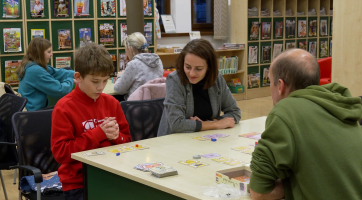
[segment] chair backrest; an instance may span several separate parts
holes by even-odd
[[[13,94],[5,93],[0,98],[0,116],[2,125],[0,128],[0,140],[1,142],[5,142],[14,143],[15,141],[13,131],[13,127],[11,121],[11,117],[12,117],[14,113],[19,112],[23,110],[27,102],[27,98],[17,96]],[[16,148],[15,146],[11,146],[7,145],[5,146],[0,146],[0,163],[6,163],[13,162],[17,163]],[[0,168],[4,168],[4,167],[0,164]]]
[[[328,58],[319,59],[318,62],[320,70],[320,76],[321,80],[323,78],[331,78],[332,62],[332,57],[328,57]]]
[[[19,112],[13,115],[12,119],[12,123],[14,128],[15,135],[18,143],[18,147],[19,165],[29,165],[40,169],[43,174],[46,174],[55,171],[57,171],[60,165],[56,162],[53,156],[51,149],[51,135],[52,113],[53,110],[42,110],[38,111]],[[19,174],[19,178],[30,174],[20,169]]]
[[[125,101],[121,102],[121,106],[126,118],[129,125],[131,136],[133,141],[141,140],[150,138],[157,137],[158,128],[162,115],[164,106],[163,101],[164,103],[164,98],[159,98],[161,99],[157,99],[138,101]]]

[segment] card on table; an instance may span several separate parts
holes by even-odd
[[[124,146],[122,147],[121,148],[121,149],[127,152],[136,150],[134,147],[130,146]]]
[[[202,157],[209,158],[215,157],[219,157],[222,155],[215,153],[212,153],[208,154],[202,155]]]
[[[240,147],[232,148],[233,150],[240,151],[244,151],[244,150],[249,148],[250,147],[241,146]]]
[[[200,137],[194,137],[193,139],[201,141],[205,141],[210,139],[203,137],[198,136]]]
[[[152,174],[153,175],[160,178],[168,176],[177,175],[178,173],[178,171],[172,167],[168,166],[159,166],[151,168],[149,170]]]
[[[215,158],[211,160],[218,162],[223,162],[231,160],[229,159],[231,158],[222,157],[218,158]]]
[[[210,165],[209,164],[201,162],[197,162],[195,163],[189,165],[189,166],[194,168],[198,168],[206,166]]]
[[[134,145],[130,147],[132,147],[139,150],[147,149],[150,147],[141,145],[137,144],[139,145]]]
[[[88,152],[84,153],[84,155],[89,156],[94,156],[107,154],[105,152],[101,151],[91,151],[93,152]]]
[[[126,151],[120,148],[116,148],[118,149],[115,149],[107,150],[112,153],[122,153],[126,152]]]
[[[179,163],[186,165],[188,165],[199,162],[200,161],[192,160],[186,160],[182,161],[179,161]]]
[[[224,164],[231,165],[231,166],[243,163],[242,161],[230,159],[229,161],[225,161]]]

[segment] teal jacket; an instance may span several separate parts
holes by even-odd
[[[286,98],[277,103],[268,116],[266,122],[266,128],[253,153],[251,164],[252,173],[250,183],[251,189],[259,193],[269,193],[275,186],[275,180],[282,179],[285,192],[285,199],[306,200],[326,199],[330,200],[353,199],[362,199],[362,131],[358,121],[362,116],[361,98],[357,97],[352,97],[348,89],[335,83],[321,86],[310,86],[305,89],[294,91]]]
[[[33,111],[41,109],[47,107],[48,102],[47,99],[47,95],[56,98],[61,98],[67,94],[72,90],[74,82],[74,71],[72,70],[58,69],[54,68],[49,65],[47,67],[47,72],[45,69],[34,62],[32,62],[27,64],[25,68],[25,72],[24,76],[20,80],[18,92],[24,97],[28,99],[26,106],[27,111]]]

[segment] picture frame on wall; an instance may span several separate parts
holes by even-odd
[[[89,2],[90,4],[89,0],[74,0],[74,16],[80,17],[85,16],[87,17],[90,16],[89,9]]]
[[[317,47],[317,42],[315,41],[309,41],[309,49],[308,47],[309,53],[311,53],[315,58],[316,56],[317,49],[316,51]]]
[[[54,0],[54,17],[68,17],[69,15],[69,0]]]
[[[115,7],[116,5],[115,0],[100,0],[101,16],[104,17],[108,17],[113,16],[111,17],[115,16],[116,11],[116,7]]]
[[[273,60],[279,55],[282,53],[283,45],[284,44],[274,44],[273,49]]]
[[[298,20],[298,37],[306,37],[307,35],[307,27],[306,20]]]
[[[286,42],[286,50],[295,48],[295,42],[294,41],[292,42]]]
[[[275,22],[275,37],[276,39],[280,39],[283,38],[283,23],[282,21],[279,21]]]
[[[257,64],[258,62],[258,46],[249,46],[249,59],[248,63],[251,64]]]
[[[99,30],[100,44],[106,46],[115,46],[114,26],[114,24],[112,23],[104,23],[99,25]]]
[[[319,56],[320,58],[324,58],[329,56],[328,49],[328,41],[320,41],[320,52]]]
[[[316,37],[317,35],[317,20],[310,20],[308,21],[309,27],[309,37]]]
[[[58,49],[61,50],[66,49],[70,49],[72,48],[71,39],[71,34],[70,29],[59,29],[58,32],[58,46],[59,44]]]
[[[305,50],[307,50],[307,42],[305,41],[301,41],[299,42],[298,43],[298,48]]]
[[[295,36],[295,20],[286,20],[286,38],[294,38]]]
[[[270,63],[271,61],[271,46],[263,46],[262,48],[261,63]]]
[[[19,12],[21,12],[21,9],[19,5],[19,0],[2,0],[2,7],[3,13],[2,17],[5,18],[19,18]]]

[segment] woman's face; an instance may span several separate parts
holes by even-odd
[[[188,79],[191,84],[195,84],[201,81],[205,76],[208,69],[208,68],[206,60],[202,59],[202,58],[190,53],[187,53],[184,60],[184,70],[186,75]]]
[[[52,55],[52,50],[50,46],[46,51],[45,49],[44,56],[46,63],[49,63],[49,61],[53,54]]]

